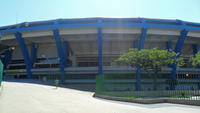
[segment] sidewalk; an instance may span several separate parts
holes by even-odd
[[[55,86],[45,85],[41,83],[37,84],[37,82],[33,82],[28,80],[23,82],[24,81],[14,81],[9,81],[3,82],[3,91],[0,97],[0,113],[148,113],[167,113],[170,109],[170,113],[199,113],[200,107],[198,106],[194,106],[164,103],[160,104],[148,104],[148,105],[132,103],[115,101],[108,100],[95,98],[93,96],[94,92],[81,91],[72,89],[64,88],[60,88],[56,89]]]

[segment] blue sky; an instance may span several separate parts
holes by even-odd
[[[139,17],[152,18],[175,19],[179,19],[187,21],[198,22],[200,23],[200,0],[0,0],[0,26],[2,26],[14,24],[24,22],[47,20],[62,18],[73,18],[94,17]]]

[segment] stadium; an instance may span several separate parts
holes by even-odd
[[[61,80],[61,83],[65,83],[74,86],[78,85],[81,86],[85,85],[86,87],[90,88],[94,87],[96,75],[101,76],[102,74],[115,75],[125,74],[128,75],[133,73],[134,77],[130,79],[121,79],[114,81],[120,83],[120,86],[113,86],[116,88],[123,89],[130,88],[134,90],[151,90],[152,86],[151,81],[148,77],[145,77],[145,73],[141,68],[136,69],[126,66],[116,66],[111,63],[121,55],[128,52],[129,48],[147,49],[154,48],[172,50],[183,57],[185,61],[188,61],[190,55],[198,53],[198,44],[200,44],[200,23],[188,22],[180,20],[155,19],[145,18],[78,18],[76,19],[60,19],[44,21],[28,22],[12,25],[0,27],[0,47],[1,59],[4,65],[4,77],[10,77],[43,78],[45,77],[50,80],[56,79],[55,76]],[[158,89],[169,89],[168,85],[164,83],[169,77],[171,79],[180,79],[180,86],[178,85],[174,88],[178,89],[182,86],[187,89],[200,89],[199,79],[199,75],[200,70],[197,68],[191,68],[191,65],[186,63],[183,67],[179,68],[175,66],[169,67],[163,67],[161,72],[162,76],[158,80],[159,82],[163,82],[163,84],[159,85]],[[189,72],[190,74],[189,80],[184,76]]]

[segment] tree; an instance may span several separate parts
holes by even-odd
[[[172,51],[164,50],[160,50],[156,48],[150,49],[144,49],[140,50],[131,48],[128,52],[122,55],[116,60],[115,59],[115,63],[124,63],[131,66],[131,67],[135,68],[139,67],[143,68],[146,72],[151,73],[148,71],[153,71],[154,73],[153,77],[154,79],[154,89],[156,90],[157,85],[156,80],[157,82],[157,74],[160,70],[161,72],[161,67],[166,66],[169,64],[172,64],[178,62],[178,66],[180,66],[184,65],[184,61],[182,57],[177,57],[176,53]]]
[[[194,56],[190,58],[190,62],[192,63],[192,66],[195,66],[193,67],[198,66],[200,65],[200,52],[198,52],[198,53],[194,55]]]

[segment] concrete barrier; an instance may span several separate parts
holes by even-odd
[[[1,95],[3,88],[2,84],[0,87],[0,95]]]
[[[108,96],[97,94],[95,92],[94,97],[96,97],[106,99],[120,101],[129,102],[136,103],[145,104],[149,104],[164,103],[171,103],[178,104],[193,105],[200,106],[200,100],[193,100],[185,99],[169,98],[138,98],[134,99],[124,98],[118,97]]]
[[[187,95],[193,95],[200,96],[200,90],[164,90],[160,91],[112,91],[102,92],[103,95],[106,95],[119,97],[123,95],[124,96],[133,96],[133,95],[137,97],[139,96],[140,97],[145,97],[149,98],[150,96],[150,98],[161,97],[169,97],[183,93]]]

